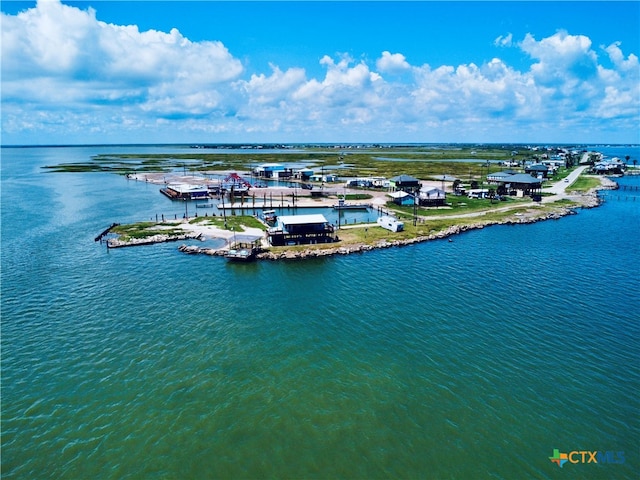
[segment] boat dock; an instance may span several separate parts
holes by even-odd
[[[346,204],[337,204],[333,205],[333,209],[338,210],[367,210],[371,208],[371,204],[350,204],[344,203]]]
[[[220,203],[215,206],[220,210],[261,210],[266,209],[270,210],[276,208],[327,208],[332,206],[330,203],[313,201],[297,201],[294,203],[288,200],[282,202],[278,201],[263,203],[258,203],[254,204],[250,203]]]

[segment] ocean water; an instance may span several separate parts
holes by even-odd
[[[2,478],[136,479],[141,478],[289,479],[488,478],[638,478],[640,460],[640,177],[619,178],[621,190],[603,193],[604,205],[562,219],[521,226],[496,226],[459,235],[453,239],[351,255],[304,261],[229,264],[219,257],[182,255],[174,243],[108,251],[93,238],[111,223],[145,220],[159,213],[181,215],[184,210],[158,193],[158,187],[108,174],[46,174],[40,167],[115,151],[171,151],[166,147],[2,148],[1,354],[2,358]],[[582,451],[614,452],[619,463],[567,463],[561,468],[549,460],[555,448],[561,452]]]

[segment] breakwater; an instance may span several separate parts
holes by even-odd
[[[118,238],[114,239],[109,239],[107,242],[107,248],[121,248],[126,247],[148,245],[191,239],[200,239],[202,235],[199,233],[187,233],[178,235],[158,234],[142,238],[130,238],[123,240]]]

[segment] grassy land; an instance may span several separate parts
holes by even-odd
[[[114,227],[111,232],[118,235],[122,241],[126,241],[133,239],[143,239],[160,234],[172,236],[177,236],[185,234],[185,230],[178,227],[176,221],[172,222],[141,222],[130,224],[124,224]],[[211,225],[223,230],[242,232],[249,228],[258,228],[262,230],[266,230],[266,226],[252,216],[228,216],[226,219],[226,227],[224,218],[220,216],[210,216],[208,217],[197,217],[189,220],[189,224]]]
[[[421,207],[417,207],[417,215],[421,217],[437,217],[464,214],[494,210],[506,207],[512,207],[516,208],[519,204],[530,203],[530,197],[522,198],[507,197],[507,201],[502,201],[486,199],[470,199],[465,196],[456,196],[450,195],[447,199],[447,207],[433,207],[429,208]],[[386,203],[386,208],[398,213],[398,217],[405,219],[412,219],[414,215],[414,210],[412,206],[399,206],[390,201]]]
[[[532,216],[541,216],[558,211],[562,208],[576,206],[575,202],[568,200],[562,200],[551,204],[540,204],[532,205],[528,202],[522,202],[508,205],[512,208],[502,211],[488,211],[482,215],[469,217],[457,218],[437,217],[427,218],[423,217],[418,219],[416,225],[413,224],[413,217],[403,219],[404,223],[404,230],[400,232],[392,232],[378,226],[358,225],[343,228],[337,231],[340,242],[332,244],[287,246],[283,247],[272,247],[268,250],[275,252],[288,251],[302,251],[316,248],[320,249],[363,244],[374,245],[381,241],[398,241],[409,240],[421,236],[436,235],[454,226],[468,226],[480,224],[490,224],[502,222],[510,218],[517,218],[516,214]]]
[[[336,245],[345,244],[374,244],[382,240],[392,241],[397,240],[405,240],[421,236],[435,235],[453,226],[466,226],[480,224],[488,224],[501,222],[517,214],[529,214],[533,212],[537,217],[559,210],[559,207],[569,207],[576,204],[568,200],[564,200],[553,204],[541,205],[519,205],[515,204],[507,210],[501,211],[487,211],[484,215],[459,218],[436,217],[430,218],[419,218],[415,226],[413,222],[413,217],[403,219],[404,223],[404,232],[391,232],[378,226],[372,227],[363,226],[355,228],[341,229],[338,233],[341,243]]]
[[[345,200],[349,201],[360,200],[367,200],[373,198],[373,195],[364,193],[360,193],[356,194],[348,194],[345,196]]]
[[[601,185],[601,179],[596,176],[591,176],[581,175],[567,190],[581,192],[586,192]]]
[[[428,179],[445,174],[457,176],[461,178],[478,177],[486,174],[488,168],[487,161],[493,162],[493,171],[497,168],[494,162],[512,159],[519,161],[529,157],[531,153],[526,150],[520,150],[512,156],[513,147],[484,147],[480,146],[456,147],[441,147],[435,148],[410,146],[358,151],[329,151],[325,148],[307,148],[301,151],[283,152],[272,152],[264,151],[259,154],[245,153],[241,154],[215,153],[185,149],[185,153],[148,155],[144,154],[99,155],[83,162],[61,164],[44,167],[53,172],[109,172],[121,174],[147,172],[167,172],[181,169],[187,172],[249,170],[253,166],[267,162],[304,164],[317,169],[324,168],[326,172],[337,171],[353,176],[365,176],[372,175],[392,177],[401,172],[423,179]],[[470,158],[470,162],[450,161]]]
[[[180,235],[185,233],[183,229],[177,228],[175,223],[165,222],[158,223],[154,222],[138,222],[138,223],[118,225],[110,231],[118,235],[122,241],[127,241],[131,239],[144,239],[158,234],[171,235]]]

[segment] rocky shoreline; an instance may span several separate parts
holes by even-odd
[[[549,213],[542,216],[534,217],[523,217],[516,220],[511,219],[503,221],[493,221],[479,222],[468,225],[454,225],[446,229],[434,234],[419,236],[413,238],[400,240],[383,240],[373,244],[360,244],[348,245],[326,249],[307,249],[299,251],[285,251],[276,253],[270,252],[263,252],[258,254],[255,258],[267,260],[292,259],[301,259],[358,253],[379,249],[412,245],[428,241],[446,239],[464,232],[480,229],[493,225],[508,225],[527,224],[552,219],[558,219],[567,215],[571,215],[576,213],[574,209],[564,208],[556,212]]]
[[[118,238],[107,239],[107,248],[121,248],[133,246],[151,245],[153,244],[192,239],[200,239],[202,235],[199,233],[187,233],[178,235],[158,234],[143,238],[133,238],[126,240],[122,240]]]
[[[264,260],[290,260],[314,258],[365,252],[377,249],[406,246],[429,241],[446,239],[461,233],[494,225],[509,225],[528,224],[548,220],[556,220],[568,215],[576,214],[576,208],[590,208],[597,207],[601,202],[596,191],[581,195],[580,206],[559,208],[555,211],[546,213],[542,215],[534,215],[511,218],[501,221],[481,221],[468,225],[454,225],[438,233],[400,240],[383,240],[373,244],[361,244],[345,245],[329,248],[309,248],[302,250],[287,250],[276,252],[266,251],[258,252],[255,259]],[[224,256],[225,249],[213,249],[184,244],[179,247],[180,251],[189,254],[204,254],[218,256]],[[604,188],[616,188],[611,185]]]

